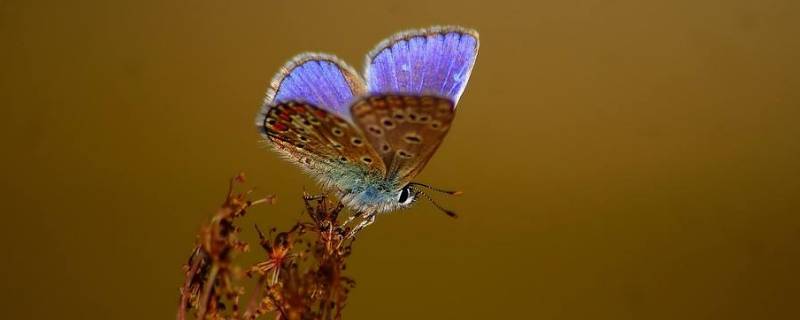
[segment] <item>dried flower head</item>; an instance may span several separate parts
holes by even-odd
[[[259,203],[274,203],[272,196],[255,201],[248,200],[251,191],[233,194],[233,184],[245,182],[242,174],[232,179],[226,200],[208,224],[202,227],[198,235],[197,244],[185,267],[185,281],[181,291],[178,320],[186,319],[188,311],[194,311],[195,319],[253,319],[273,315],[275,319],[341,319],[348,292],[354,287],[354,281],[343,275],[345,260],[351,253],[352,241],[345,236],[352,230],[337,221],[343,205],[333,203],[324,196],[311,196],[304,194],[304,201],[309,221],[299,222],[287,231],[279,232],[273,227],[267,236],[256,226],[255,230],[258,234],[265,258],[248,269],[246,279],[258,279],[252,292],[246,293],[243,285],[237,282],[240,268],[233,263],[238,254],[249,251],[248,245],[237,238],[240,231],[234,220],[244,215],[247,208]],[[247,296],[249,301],[245,310],[240,311],[240,299]]]

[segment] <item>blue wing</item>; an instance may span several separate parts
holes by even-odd
[[[306,53],[297,56],[282,67],[278,74],[274,77],[267,92],[263,107],[257,122],[261,122],[271,106],[281,103],[291,101],[308,103],[338,115],[343,118],[349,119],[349,107],[353,99],[364,94],[365,88],[363,81],[353,68],[331,55],[322,54]]]
[[[478,33],[472,30],[451,26],[401,32],[380,43],[367,57],[366,68],[366,76],[369,93],[375,93],[433,95],[450,98],[454,103],[458,101],[465,88],[474,64],[479,46]]]

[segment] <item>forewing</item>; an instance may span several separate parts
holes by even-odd
[[[359,127],[375,150],[379,152],[386,166],[386,174],[387,178],[408,182],[419,173],[430,159],[443,140],[449,129],[455,114],[452,101],[446,98],[432,96],[392,95],[373,95],[359,100],[354,103],[351,110],[355,124]]]
[[[370,145],[359,129],[355,128],[347,121],[330,112],[307,103],[290,101],[280,103],[269,109],[261,126],[262,132],[275,149],[292,160],[305,169],[309,170],[325,183],[329,183],[336,178],[331,175],[344,170],[341,168],[360,168],[364,172],[374,172],[378,174],[385,174],[385,166],[380,156]]]
[[[466,86],[476,58],[479,46],[478,35],[476,31],[459,27],[451,26],[408,31],[399,33],[381,42],[367,57],[366,79],[369,93],[402,93],[420,95],[432,95],[446,97],[457,103]]]
[[[354,98],[365,94],[365,86],[363,80],[351,67],[334,56],[316,53],[306,53],[297,56],[284,65],[272,80],[265,99],[262,114],[266,114],[267,110],[271,106],[282,102],[295,101],[307,102],[319,108],[335,113],[344,119],[349,119],[349,108]]]

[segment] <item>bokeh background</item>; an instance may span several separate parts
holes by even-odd
[[[796,0],[589,1],[241,1],[0,1],[0,6],[0,120],[3,220],[0,236],[3,317],[14,319],[173,319],[184,264],[198,228],[222,200],[228,178],[243,170],[261,193],[276,193],[279,204],[254,208],[242,225],[287,227],[300,217],[302,187],[316,191],[313,181],[261,145],[253,121],[269,79],[287,59],[302,51],[332,52],[361,69],[365,53],[383,38],[403,29],[455,23],[480,30],[482,48],[449,137],[418,180],[466,192],[460,197],[439,199],[462,215],[453,221],[423,201],[411,210],[380,217],[359,239],[347,271],[358,281],[345,312],[346,319],[800,319],[800,138],[800,7]]]

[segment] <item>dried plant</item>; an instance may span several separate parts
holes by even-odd
[[[341,319],[348,293],[354,286],[354,280],[344,276],[345,262],[351,251],[352,240],[346,237],[350,229],[336,220],[344,206],[330,202],[325,196],[303,196],[308,221],[299,222],[287,231],[279,232],[273,227],[266,236],[256,225],[255,229],[260,239],[260,246],[265,252],[265,259],[244,271],[234,261],[239,253],[247,252],[250,246],[237,238],[241,230],[235,223],[237,218],[242,217],[251,206],[261,203],[273,203],[274,198],[270,196],[254,201],[248,200],[251,191],[234,194],[234,184],[245,182],[242,174],[231,180],[226,200],[208,224],[202,227],[197,237],[197,244],[185,267],[185,282],[181,289],[177,320],[187,319],[190,314],[196,319],[250,319],[269,318],[290,320],[301,319]],[[250,292],[246,292],[244,282],[249,279],[256,282]],[[246,298],[248,302],[242,311],[240,303]]]

